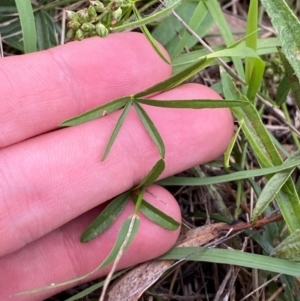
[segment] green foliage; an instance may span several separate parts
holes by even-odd
[[[296,15],[292,11],[287,4],[285,0],[261,0],[262,4],[265,6],[266,10],[270,17],[274,28],[276,30],[277,34],[281,41],[282,45],[282,50],[288,60],[293,68],[299,80],[300,80],[300,64],[299,60],[300,44],[300,22]]]
[[[88,242],[92,240],[102,233],[108,228],[110,227],[120,214],[123,210],[127,202],[129,197],[129,193],[127,192],[120,195],[111,201],[110,202],[101,212],[98,216],[86,229],[83,233],[81,237],[80,241],[84,243]]]
[[[259,38],[260,2],[256,0],[249,1],[248,17],[243,40],[236,41],[218,0],[200,1],[185,0],[163,1],[123,1],[92,1],[90,6],[73,12],[68,10],[67,14],[69,31],[66,35],[69,40],[75,39],[79,40],[96,35],[104,37],[110,33],[140,28],[157,53],[167,62],[155,41],[159,41],[169,52],[172,60],[173,74],[170,78],[136,94],[114,100],[63,122],[60,126],[73,126],[99,118],[121,109],[122,111],[109,140],[103,156],[103,160],[107,157],[114,142],[131,109],[135,109],[141,121],[157,148],[160,159],[140,183],[127,192],[117,197],[109,204],[83,233],[81,240],[87,242],[93,239],[110,227],[122,211],[130,195],[135,203],[134,214],[125,221],[114,247],[104,262],[94,271],[79,278],[83,279],[100,268],[119,259],[137,233],[139,224],[139,210],[148,218],[162,227],[171,231],[176,230],[180,224],[147,202],[144,198],[145,189],[160,177],[165,167],[164,158],[166,152],[164,142],[156,126],[147,114],[146,106],[154,106],[162,108],[187,108],[194,109],[227,107],[231,109],[240,126],[226,153],[226,164],[220,168],[224,171],[224,175],[208,177],[173,177],[157,182],[163,185],[181,186],[185,185],[196,186],[232,182],[236,185],[236,209],[234,217],[241,217],[240,202],[248,197],[245,187],[250,186],[254,192],[254,208],[250,219],[254,221],[273,212],[273,204],[275,200],[284,221],[267,225],[263,234],[255,231],[247,232],[264,251],[266,255],[261,255],[217,249],[176,248],[162,258],[167,259],[195,260],[236,265],[267,270],[268,276],[272,273],[286,273],[280,279],[286,287],[284,292],[286,300],[297,300],[292,293],[295,282],[293,276],[299,277],[298,266],[278,257],[299,262],[300,200],[292,175],[293,171],[300,165],[299,152],[292,155],[284,149],[267,128],[262,117],[265,107],[274,112],[273,105],[281,106],[283,112],[286,98],[291,88],[294,93],[297,106],[300,107],[299,92],[300,67],[299,62],[299,40],[300,22],[284,0],[260,0],[270,18],[278,37],[266,38]],[[16,51],[27,52],[47,49],[57,45],[65,37],[60,24],[54,20],[55,8],[68,6],[78,0],[42,1],[2,0],[0,11],[1,23],[0,30],[3,40]],[[213,65],[220,65],[220,78],[212,87],[226,98],[222,101],[200,99],[184,100],[168,100],[160,101],[147,98],[154,93],[170,90],[188,80]],[[265,63],[264,59],[271,54],[272,63],[284,71],[276,90],[275,100],[264,94]],[[213,24],[218,26],[223,45],[209,47],[202,41]],[[274,249],[274,241],[280,234],[286,225],[288,229],[287,237]],[[264,176],[264,188],[254,181],[256,176]],[[284,152],[288,159],[283,162],[280,152]],[[220,215],[220,219],[229,220],[232,217]],[[289,121],[289,113],[285,112],[286,120],[285,126]],[[298,140],[297,133],[292,133],[294,141]],[[221,197],[220,206],[226,207]],[[253,162],[254,170],[248,170]],[[247,156],[253,161],[249,164]],[[13,17],[18,12],[19,18]],[[230,63],[232,68],[225,64]]]
[[[16,5],[19,13],[19,17],[22,29],[24,42],[24,52],[27,53],[37,51],[37,39],[36,30],[33,12],[32,6],[30,0],[16,0]]]

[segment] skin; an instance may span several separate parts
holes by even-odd
[[[133,204],[129,204],[111,228],[89,244],[80,243],[79,238],[83,230],[99,213],[104,202],[139,183],[159,158],[158,151],[141,124],[135,112],[131,111],[107,159],[102,163],[100,159],[120,112],[74,127],[56,130],[59,123],[68,118],[116,98],[141,91],[171,76],[171,67],[160,59],[144,37],[137,33],[110,34],[106,39],[94,38],[79,42],[74,42],[42,52],[15,57],[2,58],[0,66],[0,106],[1,110],[0,129],[0,292],[1,300],[42,300],[68,287],[49,290],[34,295],[15,297],[16,293],[80,276],[94,269],[107,255],[112,247],[122,223],[133,212]],[[191,167],[214,159],[225,151],[233,132],[232,116],[228,109],[213,109],[191,110],[165,109],[144,106],[160,132],[166,147],[166,168],[161,177],[169,176]],[[167,231],[154,224],[141,214],[141,224],[137,237],[124,255],[119,265],[119,269],[145,261],[163,254],[175,244],[179,231]],[[180,222],[180,210],[176,201],[171,194],[161,187],[153,185],[147,189],[145,197],[149,202]],[[156,96],[156,99],[221,98],[213,90],[197,84],[186,84]],[[90,279],[108,274],[107,268],[93,275]]]

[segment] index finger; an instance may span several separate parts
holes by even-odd
[[[83,112],[113,99],[136,93],[153,85],[171,75],[171,66],[165,63],[154,51],[145,37],[138,33],[128,32],[119,34],[112,34],[106,38],[93,38],[78,42],[74,42],[45,51],[26,55],[1,59],[0,70],[0,89],[1,93],[0,102],[1,113],[0,124],[1,131],[0,138],[0,148],[54,129],[63,120]]]

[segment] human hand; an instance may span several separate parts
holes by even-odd
[[[120,112],[74,127],[55,130],[61,121],[111,100],[141,91],[171,76],[171,67],[162,61],[151,47],[145,37],[137,33],[110,34],[106,39],[93,38],[80,42],[74,42],[46,51],[20,56],[0,59],[0,105],[1,109],[0,128],[0,290],[1,300],[41,300],[56,293],[65,287],[27,296],[15,297],[16,293],[77,277],[90,271],[100,264],[112,248],[121,225],[132,212],[134,206],[130,203],[110,229],[88,244],[79,243],[79,238],[83,230],[99,213],[104,202],[136,185],[148,173],[159,158],[157,149],[141,124],[135,112],[130,112],[106,160],[100,162],[103,152]],[[233,130],[232,118],[229,109],[204,109],[200,110],[166,109],[144,106],[161,134],[166,147],[166,167],[162,177],[168,176],[213,159],[223,153],[229,143]],[[172,247],[176,241],[179,231],[168,231],[151,222],[141,214],[141,224],[136,238],[121,259],[119,269],[159,256]],[[180,221],[180,211],[174,198],[163,188],[153,185],[147,189],[145,199],[175,219]],[[221,98],[209,88],[196,84],[185,84],[170,91],[157,95],[155,99]],[[94,274],[93,278],[105,275],[109,267]]]

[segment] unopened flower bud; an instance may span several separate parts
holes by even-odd
[[[81,25],[78,21],[74,20],[72,20],[67,23],[68,28],[73,29],[75,31],[81,27]]]
[[[101,23],[100,22],[96,24],[96,32],[98,36],[102,37],[106,37],[108,34],[109,33],[107,28]]]
[[[116,10],[120,7],[120,3],[117,1],[113,1],[111,2],[107,5],[106,9],[108,12],[112,12]]]
[[[87,22],[83,24],[82,23],[81,30],[85,32],[89,32],[95,29],[95,25],[91,24],[93,23]]]
[[[84,22],[89,22],[90,20],[87,9],[85,8],[86,9],[79,10],[77,13],[79,17],[79,19],[78,19],[81,24],[86,23]]]
[[[66,16],[68,21],[74,21],[76,20],[77,22],[79,17],[77,13],[69,10],[66,10]]]
[[[88,8],[88,14],[90,18],[90,22],[91,21],[95,20],[97,16],[97,12],[94,6],[90,5]]]
[[[120,20],[122,16],[122,10],[120,6],[117,10],[113,11],[112,16],[112,22],[111,20],[112,25],[113,25],[120,21]]]
[[[75,37],[75,30],[71,29],[69,29],[66,35],[67,39],[69,40],[73,40]]]
[[[99,1],[90,1],[91,5],[95,8],[96,12],[101,13],[105,10],[105,7],[103,3]]]
[[[75,34],[75,39],[79,41],[83,40],[84,38],[84,32],[80,29],[78,29]]]

